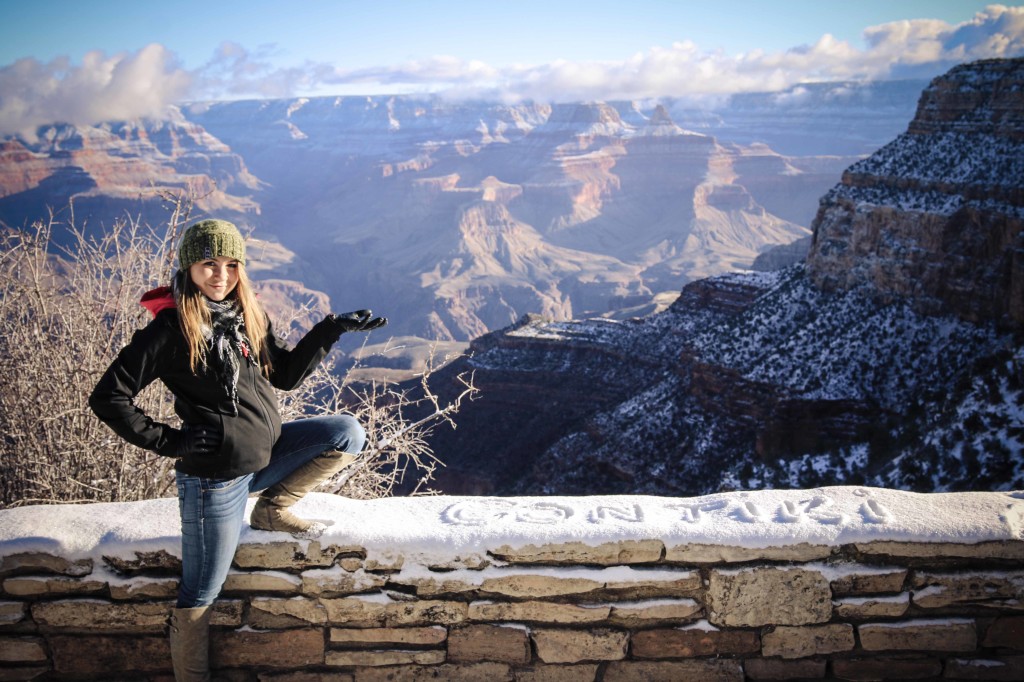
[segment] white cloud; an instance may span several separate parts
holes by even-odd
[[[781,90],[804,82],[936,76],[958,63],[979,59],[1024,56],[1024,8],[993,5],[957,26],[933,19],[904,20],[871,27],[864,31],[865,48],[858,47],[827,34],[812,44],[797,46],[781,52],[752,51],[737,55],[702,50],[690,40],[648,50],[620,60],[596,62],[560,61],[537,65],[496,66],[441,55],[390,66],[348,70],[330,64],[309,62],[286,68],[274,66],[272,45],[251,51],[233,42],[222,43],[208,62],[194,71],[184,71],[164,47],[153,44],[135,53],[108,57],[99,52],[89,53],[79,66],[62,59],[45,64],[27,58],[0,69],[0,133],[19,132],[30,135],[37,125],[61,121],[79,124],[160,115],[166,105],[185,99],[262,98],[345,91],[382,92],[438,92],[452,96],[558,101],[720,96],[736,92]]]
[[[64,57],[45,64],[34,59],[23,59],[0,69],[0,133],[20,133],[32,139],[38,126],[58,122],[86,125],[104,121],[163,116],[168,103],[178,100],[188,92],[192,77],[176,65],[172,54],[159,44],[152,44],[133,54],[120,54],[109,57],[98,51],[86,54],[80,65],[73,65]]]
[[[273,47],[264,46],[252,52],[237,43],[223,42],[217,49],[210,61],[193,73],[194,85],[192,92],[193,97],[217,99],[245,97],[272,98],[288,97],[314,86],[328,77],[334,71],[327,66],[308,63],[302,66],[283,68],[272,65]]]
[[[453,85],[487,83],[499,76],[499,71],[480,61],[464,61],[450,56],[436,56],[425,60],[414,60],[398,66],[390,67],[378,67],[348,71],[336,70],[324,77],[324,82],[329,83],[435,84],[440,83]]]
[[[803,82],[918,77],[933,77],[962,62],[988,58],[1024,56],[1024,8],[993,5],[958,26],[931,19],[899,21],[869,28],[864,31],[866,47],[862,49],[827,34],[811,45],[798,46],[782,52],[753,51],[737,55],[700,51],[692,42],[677,43],[667,48],[657,47],[620,62],[555,63],[524,69],[509,70],[501,75],[507,89],[518,96],[546,100],[607,99],[726,94],[735,92],[780,90]]]
[[[900,65],[912,65],[949,60],[961,61],[1004,56],[1019,55],[1024,47],[1024,7],[1008,7],[993,5],[975,15],[972,20],[953,26],[934,20],[900,21],[869,28],[864,33],[870,52],[893,59]]]

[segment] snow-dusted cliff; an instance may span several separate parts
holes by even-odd
[[[808,262],[809,274],[818,287],[829,290],[869,287],[882,301],[905,298],[923,313],[951,312],[970,320],[995,320],[1016,328],[1024,326],[1024,77],[1024,60],[996,60],[960,66],[934,81],[922,94],[918,111],[907,132],[843,174],[842,182],[822,199]]]

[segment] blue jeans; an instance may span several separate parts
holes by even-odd
[[[356,454],[361,452],[365,442],[365,431],[352,415],[331,415],[283,423],[280,437],[273,447],[269,464],[260,471],[230,479],[201,478],[177,472],[176,478],[182,533],[182,573],[177,602],[177,608],[188,608],[212,604],[221,591],[236,550],[245,519],[246,502],[250,493],[265,489],[279,482],[296,469],[326,451],[336,450]]]

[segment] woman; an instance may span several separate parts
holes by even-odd
[[[366,310],[325,317],[290,350],[275,336],[245,273],[245,243],[235,225],[223,220],[205,220],[188,227],[179,246],[179,266],[171,288],[162,287],[144,295],[142,303],[154,314],[154,321],[136,333],[102,377],[88,400],[93,411],[120,436],[140,447],[174,458],[182,531],[182,575],[177,602],[170,619],[171,650],[176,680],[209,680],[208,655],[209,608],[221,590],[239,541],[248,493],[261,490],[249,523],[255,529],[288,532],[303,538],[318,537],[326,527],[294,516],[288,508],[321,482],[355,460],[365,444],[365,431],[351,415],[335,415],[282,423],[273,389],[294,389],[314,370],[343,332],[370,331],[387,323]],[[135,395],[159,378],[175,397],[175,411],[183,422],[180,429],[155,421],[134,404]]]

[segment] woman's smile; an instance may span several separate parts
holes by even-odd
[[[222,301],[233,292],[238,283],[238,260],[224,256],[198,261],[189,267],[189,274],[193,282],[208,299],[215,301]]]

